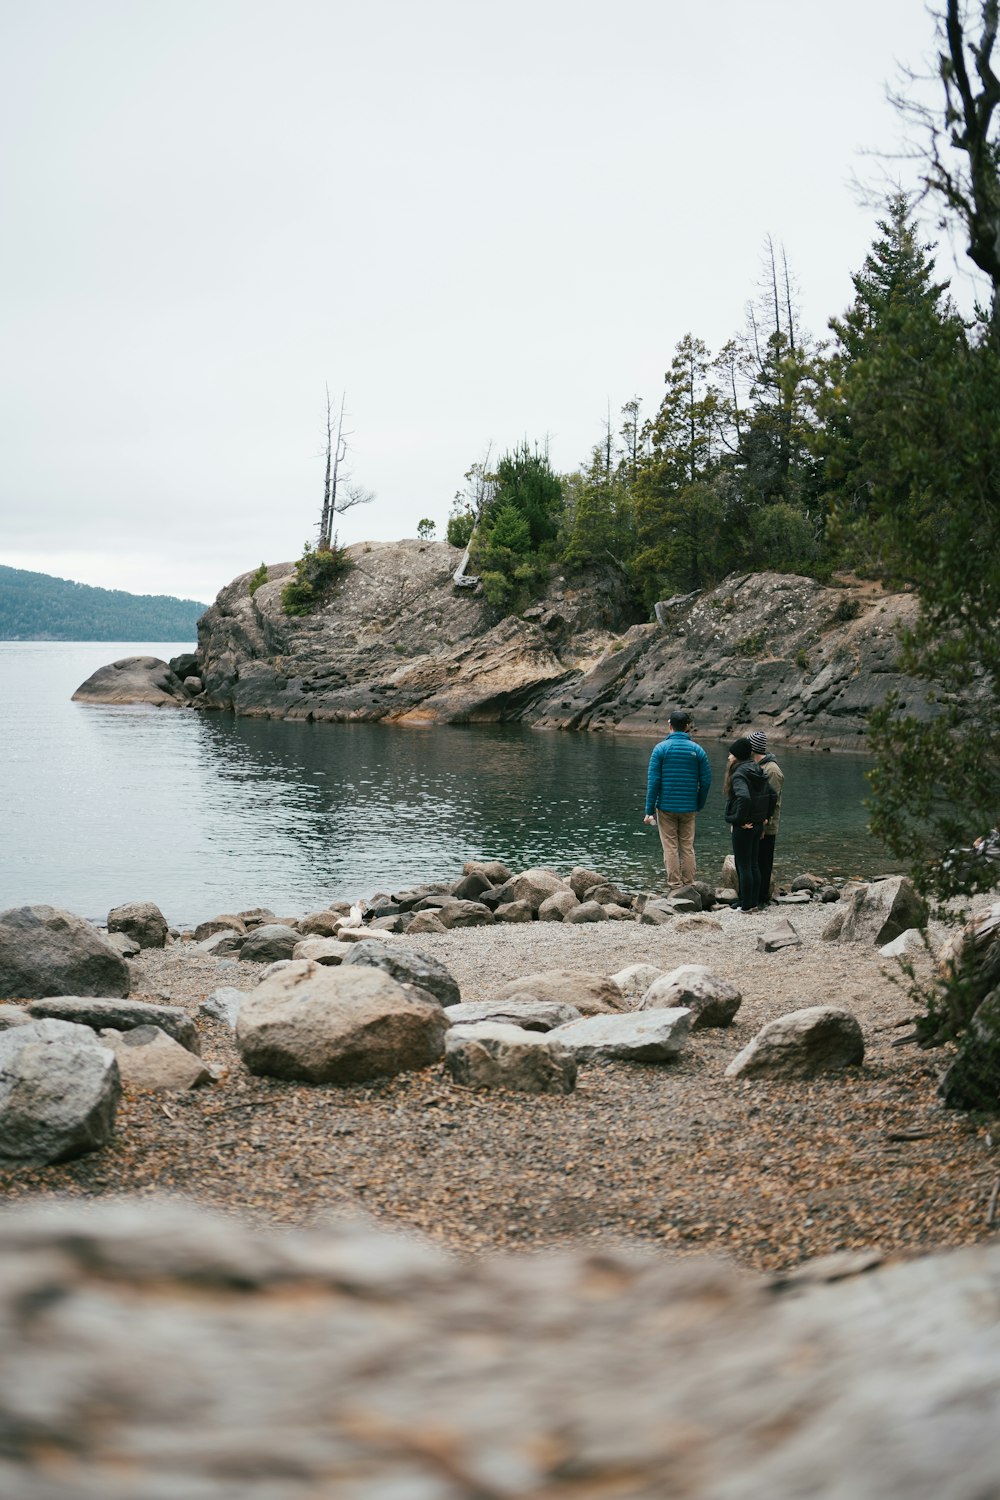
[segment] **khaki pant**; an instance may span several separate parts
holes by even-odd
[[[673,889],[694,882],[696,869],[694,841],[696,813],[677,814],[656,809],[657,826],[663,851],[663,856],[668,885]]]

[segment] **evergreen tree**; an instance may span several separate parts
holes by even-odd
[[[688,333],[679,343],[665,379],[666,391],[656,414],[644,430],[648,451],[640,464],[635,483],[635,510],[638,551],[632,569],[649,604],[667,590],[699,587],[713,580],[719,570],[719,525],[723,508],[710,483],[717,466],[719,395],[711,375],[711,358],[705,344]]]
[[[842,318],[830,320],[837,343],[822,367],[817,409],[822,424],[814,445],[824,463],[829,542],[841,562],[876,570],[885,565],[884,542],[874,521],[878,512],[884,519],[890,506],[905,511],[916,502],[909,465],[899,463],[913,440],[913,426],[906,414],[925,407],[925,388],[935,383],[935,372],[952,344],[963,339],[962,325],[943,299],[948,283],[935,281],[930,247],[920,243],[905,195],[896,192],[887,203],[887,217],[878,221],[879,235],[853,280],[856,298]]]

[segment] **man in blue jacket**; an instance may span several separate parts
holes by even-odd
[[[711,783],[711,771],[706,751],[690,737],[691,717],[681,709],[669,715],[670,735],[655,746],[650,757],[644,823],[657,825],[661,842],[668,887],[675,889],[694,880],[696,871],[694,841],[696,815],[705,805]]]

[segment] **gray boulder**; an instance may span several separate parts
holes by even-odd
[[[403,943],[388,944],[371,941],[355,945],[343,962],[347,965],[374,966],[401,984],[413,986],[430,994],[443,1006],[448,1007],[458,1004],[462,998],[459,986],[446,966],[413,946]]]
[[[310,965],[304,973],[296,965],[273,974],[246,997],[235,1026],[238,1050],[249,1070],[258,1075],[346,1085],[426,1067],[444,1057],[444,1037],[449,1025],[444,1009],[435,999],[399,984],[379,968],[345,963],[333,969]]]
[[[559,890],[567,889],[567,883],[552,870],[541,868],[532,868],[512,877],[494,892],[490,895],[495,899],[499,899],[500,904],[507,901],[526,900],[536,912],[544,900]]]
[[[928,951],[925,941],[925,934],[916,928],[909,928],[891,941],[880,947],[879,952],[881,956],[889,958],[901,958],[909,955],[922,954]]]
[[[99,1030],[107,1028],[124,1031],[143,1026],[157,1026],[188,1051],[196,1055],[200,1053],[200,1041],[194,1020],[181,1007],[145,1001],[99,999],[87,997],[52,997],[33,1001],[26,1007],[30,1015],[36,1018],[54,1018]]]
[[[428,910],[424,910],[415,913],[406,928],[408,934],[417,935],[431,933],[443,933],[447,930],[436,912]]]
[[[439,919],[447,930],[490,925],[494,925],[496,919],[493,913],[484,905],[478,901],[461,899],[452,897],[438,911]]]
[[[481,875],[489,884],[494,886],[501,885],[511,878],[513,872],[503,862],[492,860],[471,860],[465,862],[463,866],[463,874],[467,876],[472,875]]]
[[[124,958],[133,958],[138,956],[141,951],[140,944],[122,932],[109,932],[106,937],[110,945]]]
[[[759,952],[771,953],[802,946],[802,938],[790,920],[784,919],[758,937],[757,948]]]
[[[266,964],[282,959],[291,958],[297,945],[301,940],[301,935],[296,929],[281,923],[268,923],[252,930],[241,944],[239,954],[241,960]]]
[[[583,924],[606,921],[607,915],[605,909],[599,902],[588,899],[572,907],[564,917],[564,921],[569,924]]]
[[[464,875],[451,886],[451,894],[461,900],[475,900],[485,891],[492,889],[493,884],[482,872],[472,872]]]
[[[117,1061],[123,1086],[138,1091],[158,1093],[184,1091],[214,1080],[215,1074],[211,1068],[157,1026],[147,1025],[124,1031],[106,1029],[99,1032],[99,1040],[111,1049]]]
[[[114,908],[108,913],[107,924],[109,933],[122,933],[130,938],[142,948],[163,948],[168,941],[169,929],[166,920],[157,905],[152,902],[132,902]]]
[[[308,914],[298,922],[298,930],[304,936],[314,936],[324,938],[336,938],[340,927],[344,920],[342,914],[329,910],[320,910]]]
[[[234,1029],[239,1012],[247,992],[231,987],[224,986],[214,990],[199,1006],[199,1013],[211,1019],[219,1020]]]
[[[581,1012],[573,1006],[564,1003],[532,1000],[515,995],[505,1000],[463,1002],[450,1008],[448,1014],[452,1026],[492,1022],[515,1026],[530,1031],[547,1032],[567,1023],[581,1018]]]
[[[691,1022],[691,1012],[685,1008],[664,1008],[634,1012],[624,1015],[594,1015],[561,1027],[551,1034],[580,1060],[613,1060],[655,1063],[670,1061],[679,1056],[687,1040]]]
[[[562,970],[547,970],[505,982],[497,992],[496,998],[503,1001],[514,997],[568,1004],[574,1007],[584,1016],[619,1012],[626,1008],[624,996],[615,982],[611,978],[586,971]]]
[[[495,918],[498,923],[509,924],[518,924],[529,923],[535,920],[535,913],[530,903],[522,900],[502,903],[496,908]],[[541,916],[542,907],[537,914]]]
[[[762,1076],[784,1079],[806,1079],[861,1064],[864,1056],[864,1043],[860,1026],[851,1012],[831,1006],[814,1006],[792,1012],[767,1024],[725,1069],[725,1076],[732,1078]]]
[[[199,922],[195,929],[195,942],[203,942],[214,933],[230,932],[235,933],[246,933],[247,927],[242,917],[230,912],[224,912],[219,916],[210,916],[207,922]]]
[[[212,931],[210,935],[197,943],[198,948],[207,954],[219,958],[231,958],[239,956],[247,936],[246,929],[241,930],[223,928]]]
[[[907,876],[896,876],[874,882],[855,892],[850,899],[838,938],[840,942],[867,943],[881,947],[912,927],[925,928],[929,910]]]
[[[446,1037],[445,1064],[452,1077],[467,1088],[502,1088],[533,1094],[567,1094],[576,1087],[577,1065],[572,1053],[555,1038],[554,1033],[523,1030],[520,1026],[493,1022],[453,1025]]]
[[[188,706],[190,697],[182,682],[163,660],[149,656],[132,656],[120,659],[97,670],[73,693],[71,700],[88,703],[117,705],[142,703],[154,706]]]
[[[714,974],[707,965],[690,964],[681,966],[655,979],[649,986],[639,1003],[638,1009],[687,1008],[691,1013],[691,1029],[729,1026],[742,1003],[742,994],[736,986]]]
[[[538,919],[542,921],[561,921],[580,904],[579,900],[572,890],[558,891],[543,901],[538,909]]]
[[[640,922],[646,925],[664,926],[672,923],[676,920],[678,913],[677,908],[663,898],[653,898],[645,902],[640,917]]]
[[[655,966],[645,963],[637,963],[628,966],[611,977],[628,1000],[639,1001],[656,979],[661,977],[663,971]]]
[[[8,1165],[37,1166],[68,1160],[103,1146],[111,1138],[120,1091],[119,1069],[112,1051],[88,1028],[57,1020],[41,1020],[0,1033],[0,1160]]]
[[[8,909],[0,914],[0,998],[30,998],[59,995],[127,996],[130,986],[129,970],[123,958],[94,927],[75,915],[45,904]]]
[[[4,1031],[16,1026],[32,1023],[32,1018],[26,1009],[20,1006],[0,1002],[0,1031]]]
[[[605,876],[584,867],[575,867],[571,870],[567,883],[579,900],[583,900],[590,889],[607,883]]]
[[[355,950],[357,945],[349,942],[342,941],[334,937],[310,936],[298,942],[293,949],[292,958],[296,960],[305,960],[332,966],[342,963],[347,955]]]

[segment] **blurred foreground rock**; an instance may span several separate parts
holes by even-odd
[[[460,1262],[415,1240],[350,1224],[284,1238],[254,1234],[181,1205],[123,1203],[9,1211],[0,1216],[0,1493],[22,1500],[313,1500],[322,1495],[344,1500],[607,1500],[793,1500],[983,1500],[996,1494],[1000,1395],[1000,1245],[866,1270],[877,1258],[834,1257],[779,1283],[707,1262],[585,1250]]]

